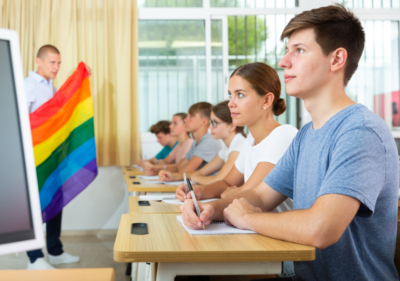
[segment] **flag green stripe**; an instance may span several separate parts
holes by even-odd
[[[61,162],[72,152],[83,144],[90,139],[94,137],[94,129],[93,118],[90,118],[85,122],[81,125],[73,130],[66,140],[56,148],[48,158],[36,168],[38,181],[39,191],[41,190],[47,179],[54,171]]]

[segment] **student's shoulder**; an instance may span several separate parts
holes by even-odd
[[[340,128],[338,128],[339,135],[360,131],[369,132],[375,134],[384,142],[388,140],[389,137],[390,141],[393,137],[388,126],[382,118],[374,113],[362,104],[357,104],[352,106],[351,110],[348,111],[345,117],[341,120],[340,124]]]

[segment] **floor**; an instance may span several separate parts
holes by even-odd
[[[130,277],[125,275],[126,264],[118,263],[113,261],[113,247],[115,239],[115,235],[88,235],[84,236],[65,236],[61,238],[65,251],[71,254],[80,256],[81,260],[80,263],[64,265],[56,265],[55,268],[89,268],[112,267],[115,271],[115,281],[130,281]],[[28,258],[25,252],[23,253],[0,256],[0,270],[5,269],[26,269],[28,262]],[[249,279],[244,276],[211,276],[209,281],[248,281]],[[176,281],[206,280],[208,279],[198,278],[177,277]],[[45,258],[47,259],[47,253],[44,249]]]

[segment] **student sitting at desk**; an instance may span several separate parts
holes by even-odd
[[[278,116],[286,110],[285,100],[280,98],[281,86],[279,78],[275,70],[263,63],[252,63],[240,67],[234,71],[230,78],[229,85],[230,100],[229,105],[233,122],[237,126],[247,126],[250,132],[234,165],[228,174],[222,179],[213,183],[199,187],[194,187],[195,196],[200,199],[216,198],[251,188],[260,183],[263,179],[273,168],[286,151],[296,134],[298,130],[290,125],[282,125],[275,121],[273,115]],[[184,201],[186,197],[183,184],[176,190],[176,198]],[[289,198],[282,206],[281,211],[292,209],[292,203]]]
[[[200,184],[208,184],[224,178],[229,172],[233,166],[245,141],[244,127],[238,127],[233,124],[230,110],[228,106],[228,101],[224,101],[212,107],[210,122],[210,126],[211,134],[214,139],[222,139],[225,145],[214,158],[214,159],[202,168],[200,170],[186,173],[190,179]],[[160,180],[167,181],[175,181],[183,179],[183,173],[172,173],[168,171],[160,171]],[[208,176],[216,172],[219,173],[213,176]]]
[[[140,159],[137,164],[145,169],[147,167],[146,164],[147,161],[153,164],[157,164],[160,160],[165,159],[178,143],[177,141],[177,137],[171,135],[169,126],[171,125],[169,121],[162,120],[151,126],[150,132],[155,134],[157,138],[157,142],[159,142],[164,148],[154,157],[150,159],[146,160]]]
[[[164,160],[160,160],[157,165],[154,165],[149,162],[146,162],[147,166],[151,168],[155,167],[157,169],[162,170],[164,164],[178,164],[181,160],[185,158],[186,153],[188,152],[191,147],[193,143],[193,139],[189,138],[189,134],[186,130],[185,125],[185,119],[188,115],[185,113],[178,113],[173,116],[171,123],[169,127],[172,136],[176,137],[179,143],[175,147]]]
[[[392,134],[385,121],[361,104],[357,104],[346,95],[345,87],[356,70],[364,48],[365,36],[363,28],[358,18],[343,6],[335,5],[304,12],[295,16],[284,29],[280,39],[288,38],[286,53],[278,64],[283,68],[287,93],[303,100],[306,109],[311,113],[312,121],[301,129],[285,154],[276,166],[262,182],[253,188],[208,204],[199,204],[202,211],[200,218],[195,214],[192,200],[185,200],[182,217],[189,228],[202,229],[202,220],[206,226],[213,220],[224,220],[239,228],[253,230],[268,237],[316,247],[316,260],[307,262],[295,262],[296,280],[400,280],[394,262],[396,242],[399,177],[399,162],[397,148]],[[289,197],[294,199],[294,211],[275,213],[269,212]]]
[[[173,172],[190,172],[201,168],[213,159],[218,153],[221,147],[219,141],[213,139],[211,135],[207,132],[208,130],[209,121],[212,104],[205,102],[200,102],[190,106],[185,122],[186,131],[193,134],[194,141],[186,156],[177,164],[166,165],[166,170]],[[159,173],[160,169],[156,167],[151,168],[147,167],[146,172],[147,175],[154,175]]]

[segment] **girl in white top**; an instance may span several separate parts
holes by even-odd
[[[219,151],[218,155],[198,171],[186,172],[187,177],[196,182],[202,184],[208,184],[218,180],[222,180],[229,172],[232,169],[246,139],[243,131],[243,127],[237,127],[233,125],[229,107],[228,106],[228,101],[224,101],[212,107],[211,111],[209,127],[211,131],[212,138],[222,140],[224,144],[223,148]],[[183,180],[183,173],[172,173],[168,171],[162,172],[163,177],[162,180],[171,181]],[[217,175],[209,176],[217,172]]]
[[[165,159],[158,161],[157,165],[153,165],[147,161],[146,163],[148,168],[157,168],[161,170],[163,169],[163,164],[178,164],[185,156],[185,155],[189,150],[192,145],[193,141],[189,136],[185,129],[185,123],[184,121],[187,115],[186,113],[176,113],[173,117],[171,122],[170,127],[171,136],[177,137],[178,144],[175,147],[168,155]]]
[[[202,199],[224,197],[256,186],[264,179],[283,155],[297,133],[297,129],[290,125],[281,125],[273,119],[286,110],[285,100],[280,98],[281,88],[279,78],[275,70],[263,63],[253,63],[239,67],[232,73],[229,83],[230,100],[229,105],[234,126],[247,126],[251,134],[247,139],[239,156],[236,161],[235,165],[224,179],[211,184],[202,186],[194,189],[197,199]],[[292,203],[290,199],[280,205],[278,211],[292,209]],[[186,199],[184,188],[178,187],[176,197],[182,201]],[[187,198],[191,198],[189,193]]]

